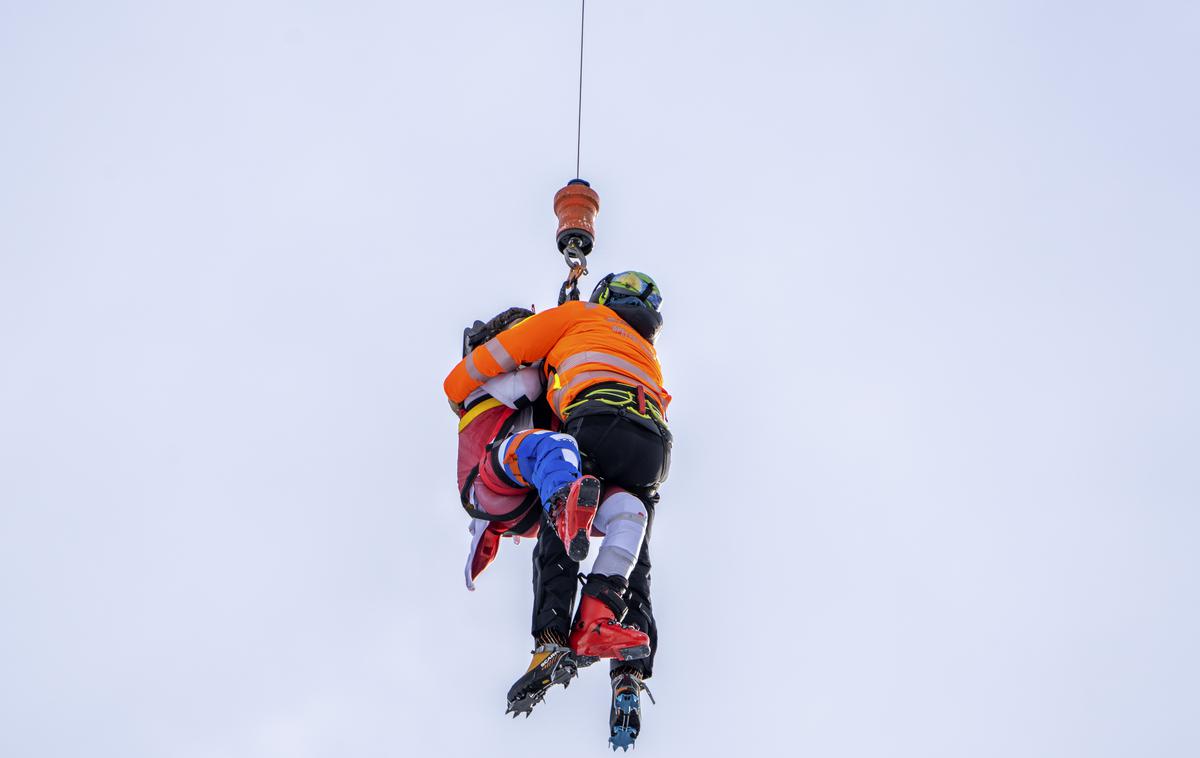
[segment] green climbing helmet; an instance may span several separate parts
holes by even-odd
[[[616,274],[608,274],[595,287],[589,299],[590,302],[608,306],[630,305],[644,307],[657,312],[662,302],[661,292],[652,278],[644,273],[636,271],[627,271]]]

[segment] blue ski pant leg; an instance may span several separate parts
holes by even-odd
[[[549,511],[549,501],[554,492],[563,486],[572,483],[581,477],[581,461],[577,443],[571,435],[536,429],[518,433],[503,441],[497,451],[497,457],[506,475],[513,481],[526,486],[533,486],[538,492],[545,510]]]

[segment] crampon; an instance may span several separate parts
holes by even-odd
[[[614,752],[619,746],[624,752],[635,746],[635,742],[640,733],[641,701],[641,694],[644,690],[653,703],[653,695],[640,677],[633,673],[620,673],[613,675],[611,682],[613,691],[610,715],[610,734],[609,743]]]
[[[543,701],[548,690],[556,684],[562,684],[565,689],[577,674],[580,665],[574,653],[567,647],[549,643],[538,644],[533,653],[533,659],[524,675],[513,684],[508,693],[506,714],[511,713],[514,719],[523,712],[528,719],[534,706]]]

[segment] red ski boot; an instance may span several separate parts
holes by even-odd
[[[586,558],[590,547],[589,533],[599,502],[601,490],[601,483],[597,478],[585,475],[570,485],[562,487],[551,496],[550,516],[557,534],[561,540],[571,560],[579,562]]]
[[[585,584],[576,617],[569,640],[570,647],[577,655],[601,658],[613,658],[624,661],[648,657],[651,650],[649,636],[634,627],[618,622],[618,613],[623,617],[626,610],[622,596],[628,582],[622,577],[591,574]]]

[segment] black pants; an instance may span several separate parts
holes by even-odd
[[[652,491],[668,478],[671,459],[672,438],[669,431],[650,422],[624,412],[608,412],[588,413],[586,407],[570,417],[562,430],[575,438],[582,454],[584,472],[595,475],[607,483],[618,485],[634,492],[641,490]]]
[[[623,623],[635,624],[649,635],[652,653],[647,658],[619,664],[636,668],[645,679],[650,677],[657,648],[657,629],[650,598],[651,574],[650,541],[657,497],[654,489],[669,473],[671,441],[669,433],[653,431],[626,416],[604,413],[571,418],[564,430],[576,437],[584,460],[584,471],[626,489],[639,498],[647,508],[648,519],[646,533],[638,558],[629,578],[628,610]],[[543,522],[533,554],[533,580],[534,600],[532,632],[535,637],[552,630],[565,638],[569,633],[580,564],[570,559],[547,518],[543,515]]]

